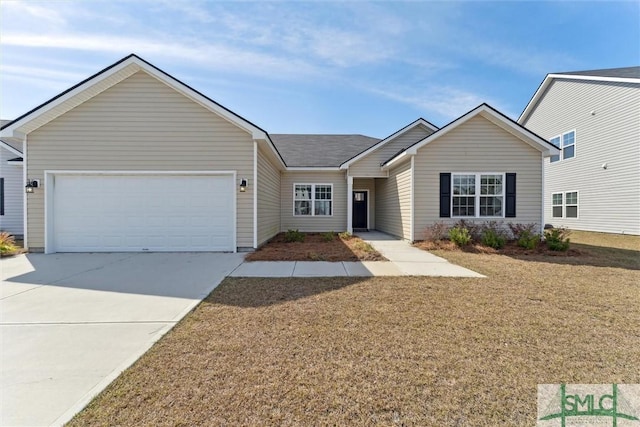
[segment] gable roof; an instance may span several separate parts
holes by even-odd
[[[543,138],[514,121],[486,103],[482,104],[446,125],[427,137],[394,155],[394,156],[381,164],[382,168],[385,169],[407,156],[411,156],[416,154],[418,149],[430,143],[453,130],[476,116],[480,115],[493,123],[509,132],[520,139],[524,142],[539,150],[546,156],[554,154],[559,154],[559,149]]]
[[[271,134],[271,139],[278,150],[283,156],[284,160],[288,167],[298,167],[337,168],[345,161],[379,142],[379,139],[362,135],[349,135],[339,134],[335,135],[325,134]]]
[[[216,102],[184,83],[134,54],[131,54],[66,90],[14,120],[0,126],[0,136],[10,138],[21,138],[26,134],[40,127],[125,79],[139,71],[143,71],[216,114],[251,134],[253,139],[267,141],[279,160],[285,165],[282,157],[270,140],[267,132],[253,123]]]
[[[420,118],[390,135],[371,146],[344,161],[340,166],[341,169],[345,169],[355,162],[375,151],[394,139],[413,129],[418,126],[423,126],[435,132],[439,128],[421,117]]]
[[[640,66],[627,67],[606,69],[566,72],[554,73],[548,74],[544,79],[523,111],[518,119],[518,123],[522,123],[527,118],[544,94],[552,82],[558,79],[609,82],[632,83],[640,84]]]
[[[599,77],[624,78],[631,78],[640,79],[640,66],[634,66],[628,67],[606,69],[602,69],[581,71],[566,72],[554,73],[560,75],[588,76]]]

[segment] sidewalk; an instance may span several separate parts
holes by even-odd
[[[358,237],[370,244],[390,261],[334,262],[306,261],[266,261],[244,262],[229,275],[233,277],[331,277],[342,276],[361,277],[384,276],[425,276],[448,277],[486,277],[478,273],[451,263],[444,259],[414,247],[405,241],[380,232],[370,232],[358,233]]]

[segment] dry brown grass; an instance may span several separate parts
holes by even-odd
[[[315,425],[524,426],[535,425],[537,383],[640,383],[640,278],[639,253],[625,248],[604,248],[582,245],[578,256],[552,257],[538,254],[515,256],[440,251],[436,254],[489,276],[485,279],[428,278],[227,279],[202,304],[72,421],[71,425]]]
[[[280,233],[259,249],[246,257],[246,261],[374,261],[382,261],[386,259],[368,244],[355,236],[344,238],[336,234],[333,240],[328,241],[325,236],[328,233],[305,233],[305,242],[285,242],[285,233]]]

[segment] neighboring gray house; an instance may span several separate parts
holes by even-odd
[[[544,158],[560,152],[555,146],[485,104],[481,105],[441,129],[421,118],[382,140],[359,135],[272,135],[135,55],[130,55],[0,128],[0,136],[13,144],[24,144],[25,182],[39,181],[38,188],[26,196],[25,246],[33,251],[55,252],[124,251],[231,251],[256,249],[282,230],[350,232],[359,229],[377,229],[412,241],[421,239],[424,228],[436,221],[489,220],[542,224],[542,167]]]
[[[633,67],[548,74],[517,121],[562,149],[561,154],[545,160],[545,222],[557,227],[561,226],[579,230],[640,235],[640,66]]]
[[[0,141],[0,231],[5,231],[17,237],[23,237],[23,223],[24,183],[22,163],[23,164],[21,147],[22,143],[9,143],[4,141]],[[10,121],[5,120],[1,120],[1,126]]]

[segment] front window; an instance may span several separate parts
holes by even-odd
[[[503,217],[504,178],[504,174],[452,174],[452,217]]]
[[[332,184],[294,184],[294,216],[332,216]]]

